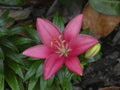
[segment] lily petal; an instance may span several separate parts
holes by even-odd
[[[38,34],[42,42],[47,45],[50,45],[51,39],[60,35],[61,33],[59,29],[53,24],[49,21],[45,19],[39,18],[37,18],[36,26],[38,31]]]
[[[53,51],[52,49],[44,45],[38,45],[34,46],[25,50],[23,53],[23,55],[24,55],[35,58],[43,59],[49,56]]]
[[[77,36],[69,43],[69,48],[70,46],[71,50],[69,54],[70,55],[75,56],[83,53],[91,47],[97,43],[98,43],[98,40],[97,39],[93,37],[88,35],[81,34]]]
[[[82,14],[81,14],[77,16],[70,21],[66,27],[64,33],[64,37],[67,42],[68,42],[77,35],[79,34],[81,28],[83,16]]]
[[[47,80],[48,79],[53,75],[61,68],[64,63],[64,58],[63,57],[59,57],[59,55],[55,54],[52,55],[45,60],[44,69],[44,79]]]
[[[82,67],[78,58],[76,57],[69,57],[71,58],[67,58],[66,62],[65,60],[65,65],[73,72],[77,74],[82,76]]]

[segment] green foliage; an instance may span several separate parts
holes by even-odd
[[[30,38],[23,36],[19,34],[18,33],[22,31],[25,31],[24,26],[19,26],[8,28],[7,29],[6,25],[14,20],[10,17],[8,17],[9,12],[7,11],[6,10],[2,16],[0,16],[0,90],[4,90],[9,88],[4,86],[6,85],[6,82],[12,90],[24,90],[24,85],[23,87],[24,81],[23,83],[24,78],[24,74],[26,74],[22,71],[26,71],[28,68],[27,69],[25,61],[27,59],[20,53],[23,51],[23,47],[20,47],[25,45],[29,46],[35,44],[34,38]],[[36,33],[36,31],[32,29],[31,28],[31,32]],[[25,29],[30,29],[31,27],[27,26],[30,27]],[[28,48],[27,46],[26,48]]]
[[[29,58],[22,55],[23,50],[37,44],[40,44],[41,42],[37,34],[36,30],[29,26],[24,25],[7,28],[5,26],[6,24],[11,22],[15,19],[6,19],[11,17],[8,17],[8,11],[6,11],[0,18],[0,59],[0,90],[4,90],[8,89],[15,90],[73,90],[73,83],[76,83],[81,80],[81,77],[71,72],[65,67],[64,67],[55,75],[48,80],[44,80],[43,75],[43,64],[44,62],[45,61],[32,58]],[[62,19],[62,16],[61,18],[57,12],[54,16],[53,21],[62,31],[63,33],[64,27],[64,23]],[[89,63],[86,59],[85,61],[84,55],[83,55],[79,57],[83,66],[83,67]],[[27,37],[20,34],[19,33],[23,31],[26,32],[28,36]],[[83,33],[89,33],[89,29],[88,31],[84,31]],[[100,56],[95,57],[98,59],[99,57]],[[74,82],[71,82],[72,81]],[[7,86],[9,87],[6,87]]]
[[[64,29],[64,23],[62,17],[57,13],[56,12],[53,18],[53,22],[58,28],[59,26],[59,28],[61,31],[62,33]]]
[[[89,0],[90,5],[94,8],[92,9],[94,9],[99,12],[104,14],[111,15],[120,15],[120,0]]]
[[[24,4],[25,0],[0,0],[0,4],[7,5],[12,5],[10,6],[15,5],[20,5]]]
[[[66,6],[67,8],[71,7],[72,3],[73,5],[74,0],[59,0],[60,7],[61,6]]]
[[[5,25],[13,21],[14,19],[10,17],[8,17],[9,11],[5,11],[1,17],[0,15],[0,27],[4,26],[5,28]]]

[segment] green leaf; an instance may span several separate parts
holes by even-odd
[[[1,39],[0,41],[2,45],[15,52],[19,52],[16,46],[10,41],[6,39]]]
[[[21,45],[28,44],[32,43],[32,40],[28,38],[18,35],[15,35],[9,39],[16,45]]]
[[[24,4],[25,0],[0,0],[0,4],[9,5],[19,5]]]
[[[36,76],[34,77],[40,77],[43,73],[43,64],[40,64],[36,72]]]
[[[65,7],[65,5],[68,9],[69,8],[74,4],[75,0],[59,0],[59,4],[61,7]],[[80,0],[78,0],[78,1],[79,1]]]
[[[4,53],[1,47],[0,48],[0,60],[4,60]]]
[[[53,76],[48,80],[47,81],[47,87],[50,88],[53,86],[53,81],[54,83],[55,76]]]
[[[0,16],[4,18],[8,17],[9,13],[9,10],[7,10]]]
[[[8,60],[7,63],[8,61],[8,66],[17,74],[23,79],[24,77],[22,71],[22,70],[19,64],[18,64],[13,61]]]
[[[9,10],[8,12],[8,10],[4,12],[0,17],[0,26],[5,26],[6,24],[11,22],[15,20],[14,19],[10,17],[8,17]],[[0,1],[1,3],[1,0]]]
[[[3,59],[0,59],[0,90],[4,90],[4,66]]]
[[[17,78],[20,89],[21,90],[25,90],[24,84],[25,85],[23,82],[23,79],[22,79],[18,77],[19,78]]]
[[[0,49],[0,90],[4,90],[4,63],[3,62],[4,58],[4,54],[1,48]]]
[[[89,0],[89,2],[92,7],[92,8],[101,13],[109,15],[120,15],[120,0]]]
[[[81,34],[85,34],[90,35],[91,33],[89,28],[83,30],[79,33]]]
[[[53,23],[57,26],[58,26],[63,33],[64,30],[64,22],[61,16],[57,13],[56,13],[53,18]]]
[[[0,37],[2,37],[6,35],[7,34],[5,29],[4,28],[0,28]]]
[[[46,90],[47,85],[47,81],[43,79],[43,77],[41,75],[40,82],[40,90]]]
[[[23,56],[19,54],[15,53],[11,51],[7,52],[9,51],[6,52],[7,55],[6,56],[17,63],[22,64],[20,65],[24,65]]]
[[[58,73],[58,75],[57,73],[58,77],[62,90],[72,90],[72,86],[71,81],[73,75],[66,67],[65,69],[61,69]]]
[[[5,78],[8,84],[12,90],[20,90],[20,89],[16,76],[12,71],[13,70],[10,70],[7,66],[7,69],[5,73]]]
[[[37,78],[33,76],[32,78],[31,76],[28,86],[28,90],[33,90],[38,80],[38,78]]]
[[[24,25],[22,26],[24,30],[28,33],[31,38],[38,44],[40,43],[40,39],[36,30],[29,26]]]
[[[13,27],[6,30],[7,35],[12,36],[10,35],[15,35],[23,31],[23,28],[20,26],[15,26],[17,27]]]
[[[42,61],[36,61],[36,62],[32,64],[25,76],[24,81],[25,81],[32,77],[36,72],[36,71],[38,68],[41,62]]]

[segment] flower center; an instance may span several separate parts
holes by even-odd
[[[62,37],[62,35],[59,36],[54,38],[53,38],[51,42],[51,47],[55,49],[57,54],[58,53],[61,55],[59,56],[63,56],[67,57],[69,52],[71,51],[71,50],[66,42]]]

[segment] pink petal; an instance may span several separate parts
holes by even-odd
[[[74,56],[75,56],[83,53],[87,50],[98,42],[98,40],[97,39],[93,37],[88,35],[81,34],[77,36],[69,43],[69,47],[72,49],[70,53],[68,54]]]
[[[66,62],[65,60],[65,65],[73,72],[77,74],[82,76],[82,67],[78,58],[76,57],[69,57],[71,58],[67,58]]]
[[[23,52],[23,55],[35,58],[39,58],[40,59],[48,57],[53,51],[52,50],[52,49],[44,45],[38,45],[34,46],[30,48],[29,48]]]
[[[60,35],[61,33],[59,29],[53,24],[49,21],[44,19],[38,18],[37,17],[37,21],[36,25],[38,32],[38,34],[42,42],[47,45],[50,45],[51,39]]]
[[[44,79],[47,80],[48,79],[53,75],[61,68],[64,63],[64,58],[63,57],[59,57],[59,55],[55,54],[52,55],[45,60],[44,69]]]
[[[81,14],[77,16],[70,21],[66,27],[64,33],[64,37],[67,42],[68,42],[77,35],[79,34],[81,28],[83,16],[82,14]]]

